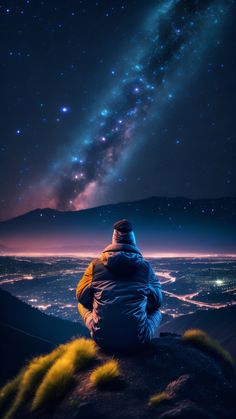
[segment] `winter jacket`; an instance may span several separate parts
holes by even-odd
[[[88,267],[85,272],[77,287],[76,294],[79,303],[92,312],[91,334],[95,341],[102,347],[121,349],[132,348],[147,342],[152,338],[148,325],[148,316],[158,310],[162,302],[161,286],[148,261],[145,260],[136,246],[127,244],[113,244],[106,247],[99,259],[93,260]]]

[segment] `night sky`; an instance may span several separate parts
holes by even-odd
[[[230,0],[175,1],[139,0],[87,0],[6,1],[0,4],[1,32],[1,163],[0,219],[7,219],[38,207],[51,207],[66,211],[104,204],[145,198],[153,195],[172,197],[207,198],[235,196],[235,165],[236,153],[235,132],[236,70],[236,29],[234,24],[235,2]]]

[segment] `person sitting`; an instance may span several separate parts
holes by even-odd
[[[78,302],[78,310],[90,332],[91,336],[101,348],[114,350],[133,350],[149,342],[154,336],[162,317],[159,309],[162,303],[162,297],[161,286],[149,262],[145,260],[136,245],[135,235],[131,223],[124,219],[115,223],[111,244],[106,247],[99,258],[92,261],[87,268],[76,289],[76,295]]]

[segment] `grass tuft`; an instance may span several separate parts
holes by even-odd
[[[0,390],[0,409],[4,408],[13,398],[16,394],[18,390],[22,376],[22,373],[21,373],[16,376],[16,377],[5,384]]]
[[[18,390],[11,406],[9,410],[4,417],[4,419],[12,419],[17,413],[20,408],[33,394],[37,386],[44,375],[54,362],[62,355],[66,348],[66,345],[61,345],[51,353],[47,355],[38,357],[33,359],[20,375],[18,384]],[[14,384],[12,381],[12,385],[14,388]],[[15,380],[18,378],[17,376]]]
[[[148,405],[150,407],[155,407],[159,405],[159,404],[170,400],[171,398],[171,394],[166,391],[162,391],[162,392],[152,395],[149,400]]]
[[[32,403],[31,410],[35,410],[47,403],[51,403],[56,401],[63,396],[66,391],[72,382],[77,369],[82,369],[90,362],[96,358],[96,347],[94,341],[83,338],[73,341],[67,345],[67,350],[51,367],[43,379],[36,392]]]
[[[183,334],[182,338],[184,342],[190,343],[201,350],[209,353],[218,357],[223,360],[232,367],[234,368],[235,366],[235,362],[233,358],[227,350],[222,347],[220,343],[216,340],[212,339],[207,333],[199,329],[189,329]]]
[[[90,378],[90,382],[94,385],[101,387],[116,380],[120,377],[120,373],[119,369],[118,362],[114,360],[112,360],[107,362],[103,365],[98,367],[91,373]]]

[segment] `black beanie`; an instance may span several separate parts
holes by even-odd
[[[133,229],[132,225],[128,220],[124,219],[120,220],[114,224],[114,227],[112,239],[112,243],[115,244],[121,243],[125,244],[136,245],[135,235]]]
[[[117,221],[114,225],[114,229],[119,231],[122,232],[128,233],[129,232],[133,230],[132,224],[127,220],[125,219],[124,219]]]

